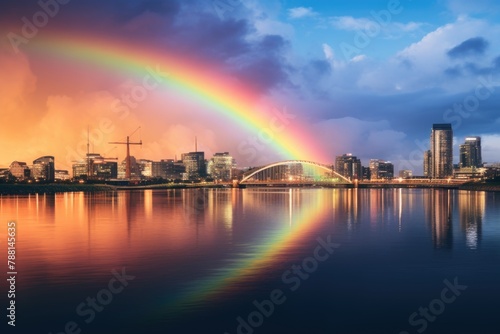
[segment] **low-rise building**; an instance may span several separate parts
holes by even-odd
[[[29,178],[31,173],[30,169],[26,163],[25,162],[13,161],[9,167],[9,171],[12,176],[13,177],[19,180],[23,180]]]

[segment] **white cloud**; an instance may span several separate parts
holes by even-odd
[[[419,22],[414,22],[412,21],[407,23],[397,22],[393,22],[382,25],[376,21],[368,18],[357,18],[350,16],[338,16],[330,18],[330,23],[333,27],[341,30],[350,31],[363,32],[371,36],[374,34],[389,38],[400,38],[405,34],[415,32],[422,28],[426,24]]]
[[[444,25],[427,34],[419,41],[408,46],[387,61],[374,66],[373,65],[361,72],[358,82],[359,87],[377,91],[393,92],[398,91],[406,92],[427,89],[443,89],[450,93],[455,93],[469,91],[478,85],[478,74],[466,69],[462,71],[461,76],[450,78],[445,70],[456,67],[460,69],[467,64],[461,59],[452,60],[447,54],[448,51],[465,40],[480,36],[488,41],[490,45],[484,56],[480,59],[475,60],[474,66],[478,68],[486,68],[491,67],[492,61],[500,52],[500,44],[496,42],[500,33],[500,26],[491,24],[482,20],[461,16],[455,22]]]
[[[323,52],[327,61],[330,63],[333,68],[337,69],[344,66],[346,64],[345,63],[336,59],[335,54],[335,53],[332,47],[326,43],[323,43],[322,48],[323,48]]]
[[[335,56],[334,53],[333,49],[327,44],[325,43],[321,46],[323,47],[323,51],[327,60],[333,60]]]
[[[419,29],[423,26],[423,23],[417,22],[413,22],[413,21],[405,24],[401,23],[394,23],[395,27],[396,27],[405,32],[410,32],[415,31]]]
[[[295,7],[297,8],[293,8],[289,9],[288,14],[289,12],[289,18],[293,19],[297,19],[316,16],[318,14],[310,7]]]
[[[279,11],[270,3],[264,3],[256,1],[249,1],[245,1],[245,7],[247,11],[245,13],[246,16],[242,17],[252,23],[255,29],[255,34],[250,33],[248,37],[250,40],[255,38],[259,39],[265,35],[279,35],[287,39],[293,38],[294,34],[294,29],[293,25],[281,21],[277,18]]]
[[[351,16],[339,16],[331,18],[331,24],[335,27],[342,30],[354,31],[359,30],[364,30],[368,27],[377,23],[371,20],[364,18],[355,18]]]
[[[362,55],[358,55],[354,57],[349,61],[353,62],[360,62],[366,59],[367,58],[366,55],[360,54]]]
[[[339,155],[350,152],[362,159],[363,165],[366,165],[369,159],[377,158],[395,161],[396,156],[394,152],[401,152],[404,140],[406,139],[406,134],[402,132],[392,129],[391,125],[388,121],[384,120],[374,122],[361,120],[353,117],[343,117],[345,118],[332,119],[326,120],[316,124],[314,128],[317,133],[321,133],[324,137],[324,142],[329,143],[325,146],[335,155]],[[389,152],[386,147],[392,147]]]

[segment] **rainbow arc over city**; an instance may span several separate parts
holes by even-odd
[[[92,36],[76,35],[67,35],[61,32],[50,32],[46,35],[38,37],[27,45],[30,52],[71,63],[71,65],[136,77],[141,81],[147,73],[155,72],[156,77],[161,76],[161,85],[168,89],[174,89],[184,94],[190,99],[210,108],[223,121],[247,130],[256,135],[261,134],[269,145],[286,160],[298,159],[327,163],[329,159],[321,149],[321,146],[308,131],[296,121],[286,122],[282,131],[267,131],[273,128],[270,124],[273,114],[269,111],[288,109],[287,106],[268,106],[265,111],[259,110],[256,101],[260,98],[256,90],[241,83],[227,74],[217,65],[191,60],[184,55],[178,55],[171,53],[161,53],[110,40],[99,39]],[[293,114],[293,110],[287,111]]]
[[[269,126],[270,118],[269,114],[256,110],[254,101],[259,95],[251,88],[243,85],[218,71],[214,66],[190,60],[180,55],[160,53],[133,47],[123,43],[81,35],[69,35],[59,32],[51,32],[30,42],[28,46],[30,53],[71,63],[72,65],[101,71],[134,76],[140,80],[153,69],[162,79],[162,85],[167,89],[175,89],[203,105],[207,105],[223,120],[256,134]],[[277,256],[300,240],[309,237],[324,217],[324,209],[312,203],[294,214],[293,225],[282,221],[282,228],[271,236],[264,237],[249,253],[249,257],[244,257],[218,270],[214,274],[192,282],[184,289],[174,296],[163,296],[161,303],[156,309],[155,316],[180,311],[194,303],[208,300],[233,287],[247,275],[258,273],[276,261]],[[287,160],[307,160],[319,162],[328,162],[327,158],[314,138],[298,124],[292,122],[282,131],[276,134],[270,145]]]

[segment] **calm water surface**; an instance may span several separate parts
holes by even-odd
[[[12,219],[18,223],[17,258],[16,333],[327,333],[500,333],[500,194],[461,191],[407,189],[267,189],[165,190],[93,194],[75,193],[0,197],[0,215],[4,221],[3,240],[6,235],[6,223]],[[1,284],[3,305],[7,305],[5,284]]]

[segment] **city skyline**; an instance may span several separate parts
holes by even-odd
[[[490,333],[498,331],[496,292],[500,271],[496,255],[500,250],[500,0],[326,0],[1,0],[0,7],[0,212],[4,220],[5,327],[24,333],[181,333],[268,334],[285,333]]]
[[[462,141],[461,141],[452,135],[453,142],[452,149],[453,156],[452,165],[462,167],[480,167],[483,161],[482,157],[482,148],[481,143],[482,141],[480,136],[465,136]],[[472,141],[479,141],[478,151],[474,153],[479,156],[472,159],[472,161],[481,161],[473,166],[471,165],[462,165],[463,154],[462,151],[464,146]],[[180,153],[181,158],[177,160],[177,153],[174,158],[164,156],[159,159],[152,159],[151,157],[141,156],[132,153],[131,156],[138,160],[145,160],[158,161],[163,160],[183,161],[183,155],[196,153],[196,152],[204,154],[206,152],[197,149],[197,140],[195,136],[195,151],[183,152]],[[360,161],[361,165],[369,167],[374,160],[382,162],[385,159],[380,159],[380,157],[374,157],[372,156],[366,159],[357,159]],[[325,163],[327,164],[336,165],[336,160],[342,156],[351,156],[356,155],[356,153],[346,152],[335,154],[333,160]],[[424,167],[421,174],[418,174],[419,169],[405,169],[403,164],[400,169],[394,171],[394,175],[399,171],[410,170],[418,175],[426,176]],[[5,166],[0,166],[0,168],[8,168],[13,163],[17,162],[22,163],[27,163],[19,159],[13,159],[10,163]],[[97,156],[101,154],[94,149],[90,150],[90,144],[88,154]],[[213,152],[212,157],[215,157],[223,152],[228,153],[227,151],[221,150]],[[73,160],[73,162],[81,161],[85,161],[87,153],[84,154],[86,155],[80,156],[78,160]],[[118,160],[124,162],[126,158],[121,159],[117,157],[110,158],[101,156],[101,158]],[[432,135],[433,131],[431,131],[431,139],[428,144],[431,152],[432,148]],[[262,166],[263,165],[257,165],[253,166],[239,166],[243,168]],[[484,161],[484,163],[497,163],[500,161]],[[431,130],[436,126],[441,126],[447,124],[434,124]],[[425,164],[425,153],[422,159],[424,166]],[[359,170],[357,175],[361,175],[363,171]],[[110,151],[113,151],[117,147],[113,147]],[[267,163],[276,162],[274,161],[270,161]],[[457,148],[457,152],[455,152],[455,148]],[[388,162],[392,161],[386,160]]]
[[[210,156],[217,152],[229,151],[242,166],[253,166],[300,156],[324,163],[333,163],[336,156],[351,152],[367,164],[370,159],[381,159],[393,162],[396,169],[412,170],[423,175],[422,161],[428,146],[428,127],[435,123],[451,123],[454,130],[454,163],[459,163],[459,146],[467,136],[481,136],[484,162],[500,162],[500,136],[498,129],[500,46],[495,37],[500,30],[499,5],[493,1],[483,0],[471,6],[465,1],[393,2],[389,1],[355,2],[333,6],[302,1],[152,1],[141,5],[133,2],[124,7],[118,2],[101,3],[96,1],[63,3],[48,0],[40,5],[37,1],[22,3],[7,1],[0,6],[1,47],[0,66],[7,79],[1,82],[2,95],[0,103],[6,125],[0,135],[0,166],[7,167],[13,160],[26,161],[48,154],[55,156],[61,169],[70,169],[71,161],[85,153],[88,124],[94,151],[105,153],[112,149],[108,142],[122,140],[140,125],[143,131],[133,137],[145,143],[134,156],[157,160],[191,151],[193,137],[198,136],[201,150]],[[207,29],[194,29],[199,23]]]
[[[90,152],[90,135],[87,142],[87,152],[84,158],[72,161],[72,178],[67,170],[55,169],[54,156],[45,156],[34,160],[32,165],[16,160],[11,163],[8,169],[3,168],[3,177],[20,181],[35,180],[71,180],[75,181],[92,179],[101,181],[119,179],[156,179],[192,181],[210,180],[230,182],[235,177],[239,179],[244,171],[250,171],[262,166],[237,166],[237,162],[229,152],[215,152],[210,160],[205,157],[205,152],[199,151],[197,137],[194,138],[194,151],[182,153],[180,159],[163,159],[156,161],[143,157],[139,159],[131,155],[126,157],[119,163],[117,158],[103,157],[100,153]],[[497,174],[499,163],[483,163],[481,137],[477,136],[466,137],[463,144],[459,144],[458,164],[454,164],[453,143],[453,130],[451,123],[432,124],[429,144],[430,149],[425,151],[423,159],[423,174],[417,174],[411,169],[396,169],[392,162],[372,157],[366,165],[361,160],[351,153],[336,155],[334,163],[322,165],[329,167],[347,180],[394,180],[398,174],[400,180],[408,178],[451,179],[451,178],[468,179],[488,178]],[[133,143],[128,136],[126,142],[114,142],[109,144],[127,144],[127,154],[131,153],[128,145],[142,145],[142,141]],[[280,173],[295,175],[293,169],[289,171],[280,171]]]

